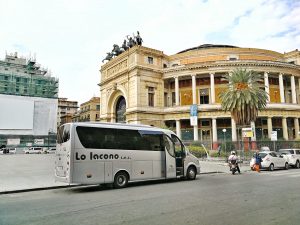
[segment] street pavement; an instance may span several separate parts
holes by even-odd
[[[114,189],[96,185],[15,193],[0,195],[0,225],[7,225],[126,225],[205,225],[251,225],[255,224],[272,225],[299,225],[300,194],[299,190],[300,184],[300,170],[290,169],[291,170],[264,171],[260,173],[250,172],[239,175],[233,175],[223,173],[205,174],[198,176],[196,180],[192,181],[177,180],[133,183],[124,189]]]
[[[55,154],[11,154],[9,155],[0,155],[0,194],[12,192],[25,191],[39,189],[53,188],[60,187],[68,186],[68,184],[59,182],[55,182],[54,177],[54,168]],[[227,163],[225,163],[225,159],[211,159],[204,161],[200,161],[201,170],[201,174],[214,173],[230,173]],[[249,171],[249,164],[241,164],[240,167],[242,173]]]

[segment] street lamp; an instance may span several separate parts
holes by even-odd
[[[225,146],[225,153],[227,150],[226,145],[225,134],[227,130],[225,128],[221,131],[223,131],[223,134]]]

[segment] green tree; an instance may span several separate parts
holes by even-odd
[[[219,96],[221,100],[221,104],[222,108],[225,112],[229,111],[234,119],[237,125],[243,126],[246,125],[250,125],[250,121],[255,121],[257,117],[259,111],[263,110],[266,107],[268,96],[264,89],[264,82],[263,77],[259,74],[253,71],[240,68],[237,68],[230,73],[224,77],[228,82],[226,91],[222,92]]]

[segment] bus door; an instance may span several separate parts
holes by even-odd
[[[177,136],[176,136],[172,134],[171,133],[171,137],[173,141],[175,148],[176,167],[176,175],[179,176],[183,176],[184,174],[184,159],[186,155],[185,149],[184,146]]]
[[[165,174],[166,178],[176,178],[176,168],[175,151],[175,147],[173,142],[169,136],[165,135],[163,135],[164,146],[165,150],[165,167],[166,165],[165,172],[166,170]]]

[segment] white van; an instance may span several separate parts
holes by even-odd
[[[43,153],[43,148],[41,147],[31,147],[29,148],[24,150],[24,153],[27,154],[39,154]]]
[[[173,131],[142,125],[117,124],[109,123],[70,123],[60,126],[58,133],[58,141],[56,153],[55,172],[56,181],[80,184],[94,184],[113,183],[116,188],[126,187],[128,182],[135,181],[162,179],[185,177],[191,180],[196,178],[196,174],[200,174],[200,164],[198,159],[188,151]]]

